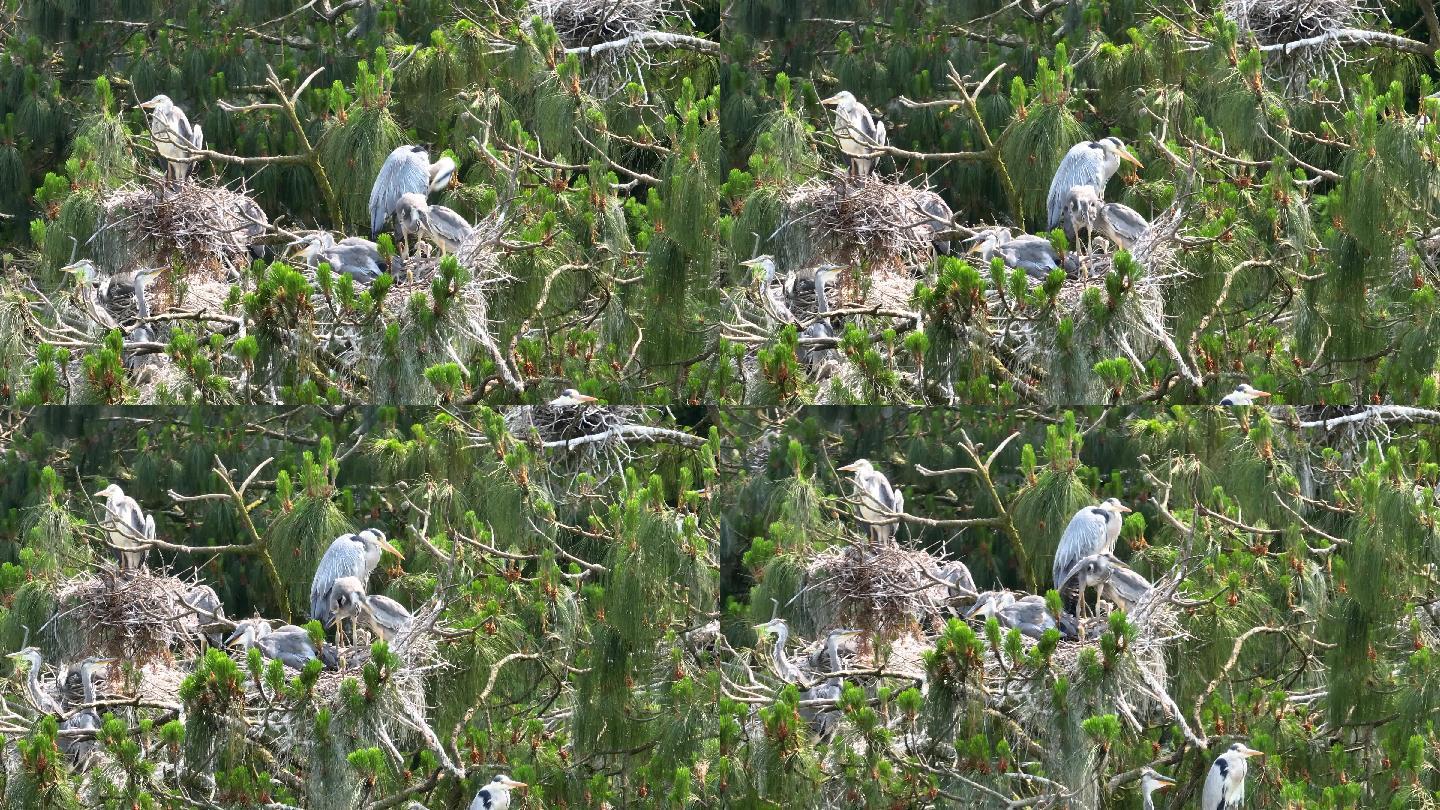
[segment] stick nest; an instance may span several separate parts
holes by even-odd
[[[250,262],[249,244],[265,234],[269,218],[251,198],[227,188],[192,179],[170,188],[161,183],[128,183],[102,200],[102,221],[98,234],[100,262],[110,272],[168,266],[176,261],[186,269],[187,279],[225,281],[238,275]]]
[[[893,543],[833,546],[813,559],[807,567],[806,583],[801,596],[803,613],[816,618],[816,628],[844,626],[870,631],[880,637],[892,639],[919,631],[929,618],[939,615],[949,601],[949,590],[926,575],[937,570],[943,561],[926,552],[903,548]]]
[[[172,662],[176,656],[190,659],[197,651],[195,614],[182,606],[181,599],[194,584],[174,577],[155,574],[145,568],[119,573],[110,570],[69,580],[59,588],[56,620],[63,630],[58,635],[67,642],[64,658],[78,658],[87,655],[100,655],[134,662],[138,667],[151,661]]]
[[[660,21],[676,12],[675,4],[668,0],[530,0],[530,16],[538,16],[555,29],[562,42],[567,48],[584,47],[617,40],[656,28]]]
[[[866,178],[814,178],[794,189],[785,201],[776,259],[781,266],[801,267],[829,261],[842,266],[867,265],[899,272],[931,261],[935,255],[934,239],[936,230],[926,206],[945,205],[935,192],[901,183],[892,183],[873,173]]]
[[[1260,45],[1284,44],[1323,35],[1335,30],[1352,26],[1362,14],[1370,10],[1365,4],[1349,0],[1228,0],[1222,5],[1225,16],[1237,24],[1241,34],[1251,33]]]

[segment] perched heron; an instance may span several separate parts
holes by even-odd
[[[1107,555],[1110,562],[1110,572],[1101,587],[1101,597],[1129,613],[1146,596],[1153,590],[1153,585],[1149,580],[1120,561],[1112,555]]]
[[[207,585],[199,584],[190,589],[183,597],[183,607],[192,610],[195,615],[198,630],[212,646],[219,647],[224,644],[225,632],[231,624],[226,620],[222,603],[215,591]]]
[[[904,513],[904,496],[891,485],[885,475],[877,471],[867,459],[862,458],[836,469],[840,471],[852,472],[855,494],[859,501],[858,518],[867,525],[870,538],[874,543],[893,540],[899,526],[893,514]]]
[[[754,628],[763,638],[774,632],[775,639],[772,655],[775,670],[782,679],[790,683],[798,683],[804,681],[804,676],[800,669],[791,660],[785,650],[785,646],[788,641],[790,632],[787,624],[782,618],[775,618],[767,622],[755,625]]]
[[[915,204],[916,209],[926,220],[919,225],[929,228],[932,241],[938,254],[948,254],[950,250],[950,239],[938,236],[951,230],[953,226],[953,212],[940,195],[932,191],[927,190],[918,195]]]
[[[798,322],[789,305],[789,295],[795,282],[792,275],[782,282],[777,279],[777,269],[773,256],[766,254],[739,263],[746,268],[760,268],[764,271],[760,283],[762,301],[769,315],[781,324]]]
[[[1269,392],[1256,389],[1246,383],[1241,383],[1232,392],[1221,399],[1220,406],[1245,406],[1254,404],[1256,400],[1271,396]]]
[[[801,336],[809,338],[834,338],[836,334],[828,316],[831,307],[826,287],[841,266],[827,263],[816,268],[814,278],[815,300],[815,322],[806,327]],[[807,350],[806,358],[810,365],[817,370],[817,377],[822,370],[833,370],[833,364],[839,364],[838,351],[831,347],[821,348],[817,347]]]
[[[1065,199],[1070,190],[1077,186],[1093,186],[1102,197],[1106,183],[1116,173],[1122,160],[1143,166],[1129,151],[1119,138],[1108,137],[1097,141],[1082,142],[1072,147],[1062,159],[1052,180],[1047,197],[1047,230],[1060,226],[1064,216]]]
[[[1177,785],[1175,780],[1160,774],[1152,768],[1147,767],[1142,770],[1141,785],[1141,790],[1143,798],[1143,810],[1154,810],[1153,793]]]
[[[1057,590],[1064,585],[1066,576],[1082,558],[1105,552],[1113,552],[1123,523],[1123,514],[1132,511],[1114,498],[1109,498],[1100,504],[1082,509],[1073,516],[1061,537],[1052,566],[1052,577]]]
[[[364,616],[368,627],[375,636],[386,642],[394,641],[395,637],[409,628],[413,621],[413,616],[410,611],[397,601],[381,594],[373,594],[366,597]]]
[[[948,594],[951,599],[963,597],[978,597],[976,586],[972,574],[964,563],[957,560],[953,560],[944,563],[934,571],[934,576],[938,579],[948,583]]]
[[[1096,225],[1096,230],[1118,248],[1129,250],[1146,235],[1150,226],[1149,221],[1132,208],[1120,203],[1105,203],[1101,209]]]
[[[423,194],[408,193],[401,196],[394,210],[397,229],[406,247],[406,255],[410,252],[409,241],[410,236],[426,237],[445,254],[453,254],[458,252],[466,239],[473,230],[473,226],[461,215],[448,207],[429,204]]]
[[[57,699],[49,692],[44,689],[40,680],[40,672],[43,661],[40,650],[32,645],[13,653],[7,657],[21,659],[28,662],[27,689],[31,704],[41,713],[46,714],[61,715],[63,711]]]
[[[1070,568],[1057,585],[1065,610],[1075,613],[1079,618],[1088,606],[1085,597],[1087,591],[1094,589],[1098,590],[1107,582],[1112,572],[1112,556],[1104,553],[1097,553],[1083,558]]]
[[[306,629],[295,625],[285,625],[257,639],[254,646],[258,647],[264,657],[279,660],[285,665],[297,669],[303,669],[308,661],[319,657]]]
[[[177,107],[167,95],[159,94],[138,106],[150,111],[150,129],[157,151],[167,162],[167,181],[182,182],[190,171],[194,160],[198,159],[194,152],[204,148],[202,127],[191,125],[184,111]]]
[[[821,101],[821,105],[834,106],[833,130],[841,150],[850,160],[848,174],[853,177],[865,177],[870,174],[878,157],[872,157],[873,153],[887,144],[886,133],[883,123],[875,121],[869,110],[850,91],[841,91]]]
[[[835,704],[843,693],[844,685],[843,678],[838,675],[833,676],[803,692],[801,697],[805,700],[823,700]],[[842,670],[838,647],[840,640],[860,635],[863,631],[847,628],[837,628],[827,634],[825,649],[828,660],[828,672],[837,673]],[[826,718],[821,707],[802,707],[799,714],[810,723],[816,732],[824,735],[832,724]]]
[[[1013,592],[1006,590],[994,590],[979,593],[970,610],[963,615],[967,619],[978,617],[986,618],[997,615],[999,611],[1015,603],[1016,599]]]
[[[145,269],[136,272],[132,277],[130,285],[136,309],[136,324],[125,337],[127,342],[136,344],[156,342],[156,338],[149,324],[150,313],[149,300],[146,293],[147,278],[160,271],[153,269]],[[169,358],[164,354],[148,353],[142,354],[138,351],[127,356],[124,361],[126,368],[135,371],[166,362]],[[147,517],[147,527],[150,531],[145,539],[153,540],[153,518]],[[119,285],[112,283],[108,289],[113,292]]]
[[[232,647],[239,645],[241,649],[248,650],[257,645],[260,640],[272,633],[273,629],[267,620],[259,618],[243,619],[236,623],[235,630],[225,642],[225,646]]]
[[[327,602],[332,615],[331,623],[337,627],[337,644],[341,643],[339,630],[341,621],[349,618],[352,623],[352,644],[354,626],[363,621],[375,637],[388,642],[410,625],[414,618],[409,610],[395,600],[382,595],[367,595],[359,580],[354,577],[340,577],[333,585]]]
[[[1242,805],[1244,799],[1245,781],[1248,770],[1248,758],[1255,756],[1263,756],[1263,752],[1252,749],[1242,743],[1233,744],[1216,759],[1209,771],[1203,788],[1201,810],[1234,810]]]
[[[528,787],[526,783],[516,781],[501,773],[478,791],[471,804],[469,810],[507,810],[510,806],[512,789]]]
[[[366,595],[364,586],[358,578],[353,576],[345,576],[335,579],[327,595],[327,609],[330,615],[327,625],[335,628],[337,645],[344,645],[344,623],[347,618],[350,622],[352,641],[354,636],[354,631],[366,610]]]
[[[323,626],[329,626],[331,617],[327,604],[327,598],[336,580],[346,576],[356,577],[364,586],[386,550],[403,560],[403,555],[387,541],[383,532],[376,529],[365,529],[357,534],[345,534],[333,541],[318,564],[310,592],[310,618],[320,621]]]
[[[979,255],[984,262],[988,263],[998,255],[1008,267],[1021,269],[1029,276],[1041,281],[1046,280],[1054,269],[1062,268],[1068,276],[1074,277],[1079,272],[1079,261],[1074,252],[1067,253],[1063,263],[1048,239],[1028,234],[1013,236],[1008,228],[998,227],[983,230],[968,239],[971,244],[970,253]]]
[[[1083,185],[1073,187],[1067,192],[1064,204],[1061,226],[1072,247],[1080,245],[1082,241],[1089,241],[1099,230],[1098,224],[1105,204],[1094,186]]]
[[[840,655],[853,656],[858,652],[853,641],[861,632],[839,627],[830,631],[826,638],[817,645],[813,645],[813,650],[807,648],[805,662],[805,667],[814,672],[837,672]]]
[[[301,256],[309,267],[316,269],[321,262],[328,263],[333,271],[350,276],[358,282],[368,285],[389,269],[384,263],[378,245],[372,241],[357,237],[346,237],[336,243],[333,235],[327,232],[317,232],[305,236],[290,245],[292,249],[299,248],[294,255]]]
[[[576,389],[572,388],[567,388],[562,391],[560,396],[546,403],[552,407],[574,407],[598,401],[596,397],[583,394]]]
[[[105,514],[101,520],[101,528],[105,530],[110,544],[116,548],[119,565],[122,570],[143,568],[148,551],[144,543],[155,538],[153,516],[146,515],[135,500],[124,493],[119,485],[111,484],[98,492],[93,497],[106,497]]]
[[[94,684],[94,671],[99,665],[111,663],[114,659],[91,656],[81,662],[78,670],[81,682],[85,707],[62,722],[59,727],[61,735],[58,745],[61,751],[71,757],[73,762],[82,763],[98,748],[98,744],[94,739],[84,740],[74,739],[82,732],[88,732],[92,735],[101,728],[101,720],[98,711],[91,704],[97,703],[97,691]],[[66,735],[66,731],[74,733]]]
[[[1020,630],[1022,634],[1032,638],[1039,639],[1047,629],[1058,629],[1058,625],[1043,596],[1032,594],[1011,602],[995,612],[995,616],[1002,627]]]
[[[368,206],[371,219],[371,240],[376,238],[385,222],[393,215],[403,195],[413,192],[423,197],[443,189],[453,181],[457,166],[451,158],[443,156],[432,165],[427,150],[420,146],[406,145],[393,150],[383,164],[373,184]]]

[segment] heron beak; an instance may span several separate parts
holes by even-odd
[[[1121,158],[1134,164],[1135,166],[1143,168],[1143,164],[1127,149],[1116,150]]]
[[[821,105],[834,105],[840,103],[840,98],[839,94],[837,94],[820,101]]]
[[[1264,752],[1246,747],[1240,752],[1247,758],[1258,756],[1265,756]]]
[[[598,398],[584,394],[580,394],[576,399],[583,403],[596,402],[598,401]]]
[[[1271,396],[1270,392],[1259,390],[1252,390],[1251,394],[1256,397],[1262,398]]]
[[[510,788],[527,788],[529,784],[506,778],[505,785]]]
[[[386,540],[380,540],[378,542],[380,546],[400,559],[404,560],[403,554],[395,547]]]
[[[855,461],[851,463],[837,468],[838,471],[855,471],[857,468]]]
[[[1158,783],[1159,787],[1158,789],[1166,789],[1174,786],[1178,783],[1173,779],[1168,777],[1156,775],[1153,779]]]
[[[1119,507],[1119,511],[1123,513],[1129,513],[1133,511],[1131,508],[1122,504]]]

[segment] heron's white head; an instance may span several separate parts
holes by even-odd
[[[752,269],[759,268],[764,271],[764,277],[767,282],[774,277],[777,271],[776,265],[773,256],[765,254],[740,262],[741,266]]]
[[[447,188],[453,183],[457,183],[457,163],[448,156],[443,156],[437,161],[431,165],[429,191],[435,193]]]
[[[1244,395],[1253,398],[1262,398],[1271,396],[1270,392],[1256,389],[1246,383],[1241,383],[1236,388],[1234,393]]]
[[[826,283],[837,274],[839,270],[844,269],[844,266],[832,263],[826,262],[819,265],[814,268],[814,274],[815,282],[817,286],[822,283]],[[822,278],[826,280],[822,282]]]
[[[1128,161],[1138,167],[1143,167],[1142,163],[1133,155],[1119,138],[1111,136],[1096,142],[1105,154],[1107,163],[1113,160],[1117,167],[1120,160]]]
[[[1116,498],[1108,498],[1099,505],[1102,508],[1117,513],[1129,513],[1133,511]]]
[[[843,90],[838,92],[830,97],[821,100],[821,105],[834,106],[849,106],[857,103],[856,97],[849,90]]]
[[[1236,754],[1246,759],[1257,756],[1265,756],[1264,752],[1250,748],[1246,745],[1242,743],[1236,742],[1229,747],[1227,752],[1231,754]]]
[[[163,110],[174,106],[173,101],[166,94],[158,94],[145,102],[138,105],[141,109]]]
[[[90,656],[83,660],[80,664],[79,670],[83,676],[102,665],[113,663],[117,658]]]
[[[1176,781],[1169,777],[1163,775],[1148,767],[1143,769],[1142,774],[1142,791],[1147,795],[1152,793],[1157,790],[1165,789],[1176,785]]]
[[[844,466],[837,468],[837,470],[842,471],[858,473],[872,472],[874,469],[872,464],[866,458],[860,458]]]
[[[789,627],[784,619],[776,617],[764,623],[754,625],[753,628],[763,639],[773,633],[777,634]]]
[[[22,659],[28,662],[31,668],[39,668],[42,659],[39,649],[33,646],[29,646],[15,652],[10,653],[6,656],[10,658]]]
[[[567,388],[562,391],[560,396],[550,402],[550,406],[571,406],[595,402],[599,400],[595,397],[584,394],[573,388]]]
[[[125,494],[119,485],[113,483],[103,489],[95,493],[93,497],[103,497],[109,499],[124,497]]]
[[[358,533],[355,538],[365,546],[367,557],[373,555],[377,562],[381,551],[387,551],[400,559],[404,559],[403,554],[394,546],[388,542],[384,533],[380,529],[368,528]]]
[[[844,639],[862,635],[864,631],[859,629],[849,628],[837,628],[831,630],[826,636],[837,641]]]

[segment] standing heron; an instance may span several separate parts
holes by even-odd
[[[429,152],[420,146],[406,145],[395,148],[386,159],[373,184],[368,206],[371,219],[371,240],[376,238],[385,222],[393,215],[403,195],[413,192],[423,197],[443,189],[453,181],[457,166],[452,159],[445,155],[433,164],[429,161]]]
[[[1142,770],[1141,785],[1141,790],[1143,798],[1143,810],[1154,810],[1153,792],[1166,789],[1177,785],[1175,780],[1160,774],[1151,768],[1147,767]]]
[[[197,584],[186,593],[181,600],[183,608],[192,612],[195,617],[198,631],[214,648],[224,645],[225,630],[233,626],[225,617],[223,605],[213,588],[202,584]]]
[[[1086,611],[1087,603],[1085,598],[1087,591],[1093,589],[1099,590],[1107,583],[1112,573],[1111,555],[1101,553],[1083,557],[1063,576],[1063,580],[1056,585],[1061,595],[1064,609],[1081,618]]]
[[[838,675],[833,676],[803,692],[802,696],[803,700],[821,700],[836,703],[844,691],[844,682],[842,677]],[[827,634],[825,649],[828,660],[829,672],[838,674],[842,669],[838,648],[840,640],[860,635],[863,631],[847,628],[837,628]],[[827,719],[821,708],[815,707],[802,707],[800,714],[810,722],[815,731],[823,736],[831,726],[831,721]]]
[[[1246,778],[1248,771],[1248,758],[1255,756],[1263,756],[1263,752],[1252,749],[1242,743],[1236,742],[1216,759],[1209,771],[1203,788],[1201,810],[1234,810],[1243,804]]]
[[[1052,566],[1052,576],[1055,587],[1059,589],[1064,585],[1066,576],[1079,561],[1094,554],[1113,552],[1123,523],[1123,514],[1132,511],[1115,498],[1109,498],[1100,504],[1082,509],[1073,516],[1061,537]]]
[[[465,240],[474,229],[472,225],[461,215],[448,207],[429,204],[424,195],[415,193],[403,194],[397,203],[394,212],[397,228],[406,247],[406,256],[410,253],[409,239],[412,235],[426,237],[441,250],[442,254],[453,254],[459,252]]]
[[[858,514],[861,521],[867,524],[869,535],[873,543],[893,540],[898,528],[896,515],[904,511],[904,496],[892,486],[884,474],[877,471],[867,459],[862,458],[836,469],[840,471],[852,472],[855,494],[859,501]]]
[[[370,631],[382,641],[391,642],[401,633],[408,629],[413,622],[413,616],[410,611],[397,601],[381,594],[367,595],[363,616]]]
[[[25,660],[28,664],[27,691],[31,704],[40,712],[45,714],[62,715],[63,711],[57,699],[49,692],[44,689],[40,680],[40,672],[43,661],[40,649],[30,646],[10,654],[7,657]]]
[[[93,704],[97,702],[97,693],[94,683],[94,669],[100,665],[109,663],[115,659],[91,656],[80,663],[79,670],[85,707],[62,722],[59,727],[61,734],[58,743],[60,750],[70,756],[73,762],[83,763],[99,745],[93,739],[82,741],[73,738],[86,731],[92,735],[100,729],[101,723],[99,714]]]
[[[850,91],[841,91],[821,101],[821,105],[834,106],[833,130],[842,152],[849,157],[849,176],[863,178],[870,174],[877,159],[872,154],[887,144],[886,133],[883,123],[875,121],[869,110]]]
[[[1241,383],[1229,394],[1220,400],[1220,406],[1246,406],[1254,404],[1256,400],[1271,396],[1269,392],[1256,389],[1245,383]]]
[[[1047,196],[1047,230],[1060,226],[1064,215],[1065,200],[1070,190],[1077,186],[1093,186],[1102,196],[1106,183],[1118,170],[1121,160],[1130,162],[1138,167],[1143,166],[1129,151],[1119,138],[1108,137],[1097,141],[1080,142],[1070,149],[1061,161],[1053,178]]]
[[[388,642],[412,624],[413,617],[409,610],[396,601],[383,595],[367,595],[359,580],[354,577],[343,577],[335,581],[328,599],[328,604],[332,614],[332,622],[337,628],[337,644],[341,644],[339,628],[342,620],[350,619],[352,623],[352,644],[354,639],[353,629],[362,620],[376,638]]]
[[[799,683],[804,680],[804,676],[800,669],[791,660],[785,650],[785,646],[789,638],[789,632],[788,624],[782,618],[775,618],[765,623],[758,624],[753,627],[763,638],[774,632],[776,638],[772,652],[772,660],[777,674],[785,681],[791,683]]]
[[[574,388],[567,388],[562,391],[560,396],[553,399],[546,404],[552,407],[575,407],[599,401],[596,397],[583,394]]]
[[[320,621],[323,626],[329,626],[331,617],[327,602],[327,598],[336,580],[345,576],[356,577],[364,586],[386,550],[403,560],[403,555],[387,541],[383,532],[376,529],[365,529],[357,534],[345,534],[333,541],[318,564],[310,592],[310,618]]]
[[[801,336],[809,338],[835,338],[835,332],[828,316],[831,307],[826,287],[840,265],[825,263],[816,268],[814,278],[815,300],[815,322],[806,327]],[[838,353],[833,347],[817,348],[807,350],[806,358],[819,377],[822,371],[833,370],[832,364],[839,364]]]
[[[184,111],[177,107],[167,95],[159,94],[138,106],[150,112],[149,120],[151,132],[157,151],[167,162],[167,182],[181,182],[186,178],[194,161],[198,158],[194,152],[204,148],[202,127],[191,125]]]
[[[146,515],[135,500],[126,494],[118,484],[111,484],[93,495],[106,498],[105,511],[100,524],[105,532],[111,546],[115,548],[121,571],[143,568],[149,548],[144,543],[155,538],[153,516]]]
[[[345,646],[344,621],[349,619],[351,628],[351,638],[354,639],[354,632],[365,610],[366,596],[364,586],[358,578],[346,575],[335,580],[327,596],[327,609],[330,615],[328,626],[334,626],[336,635],[336,645]]]
[[[1150,581],[1111,555],[1106,554],[1110,567],[1109,574],[1101,586],[1100,596],[1128,613],[1132,612],[1135,606],[1154,589]]]
[[[469,810],[508,810],[511,802],[511,790],[527,787],[526,783],[516,781],[501,773],[478,791],[471,804]]]
[[[1150,227],[1148,220],[1132,208],[1120,203],[1105,203],[1101,209],[1096,225],[1096,230],[1118,248],[1129,250],[1147,234]]]
[[[1067,193],[1064,203],[1061,226],[1072,247],[1077,247],[1084,241],[1090,240],[1099,230],[1099,224],[1105,204],[1094,186],[1084,185],[1071,188]]]
[[[333,235],[327,232],[317,232],[305,236],[290,245],[291,249],[296,251],[295,255],[301,257],[310,268],[317,268],[320,262],[328,263],[333,271],[350,276],[358,282],[368,285],[389,269],[383,261],[378,245],[372,241],[357,237],[348,237],[336,242]]]
[[[789,295],[794,283],[793,277],[788,278],[783,282],[777,281],[777,269],[773,256],[766,254],[741,262],[741,266],[749,268],[759,268],[763,270],[760,285],[762,304],[770,316],[781,324],[798,322],[789,305]]]
[[[953,560],[944,563],[936,568],[932,575],[937,579],[943,581],[948,585],[947,590],[950,599],[978,596],[973,576],[965,564],[957,560]]]
[[[978,255],[987,264],[998,255],[1008,267],[1022,269],[1027,275],[1040,281],[1046,281],[1053,270],[1060,268],[1064,270],[1067,276],[1073,277],[1078,274],[1079,262],[1074,252],[1067,254],[1063,262],[1048,239],[1028,234],[1013,236],[1008,228],[998,227],[983,230],[968,239],[971,244],[970,253]]]

